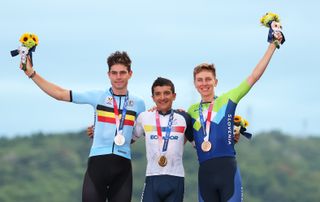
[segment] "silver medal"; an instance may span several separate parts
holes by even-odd
[[[125,143],[125,137],[123,135],[119,134],[117,134],[114,139],[114,141],[116,145],[121,146]]]

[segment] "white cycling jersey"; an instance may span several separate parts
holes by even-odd
[[[163,137],[165,137],[171,110],[165,114],[159,113],[160,122],[162,135],[163,136],[159,138],[157,131],[156,118],[156,111],[152,112],[147,111],[143,112],[138,116],[133,135],[133,140],[136,140],[143,135],[145,136],[146,151],[147,163],[146,176],[165,175],[170,175],[175,176],[184,177],[184,169],[182,160],[184,147],[185,137],[190,141],[193,141],[192,133],[191,118],[187,113],[179,111],[174,110],[172,123],[167,150],[163,153],[163,146],[164,142]],[[167,158],[167,165],[163,167],[158,164],[159,158],[163,155]]]

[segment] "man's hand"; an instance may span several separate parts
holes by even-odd
[[[239,143],[238,142],[240,138],[240,130],[241,126],[234,126],[234,139],[235,143]]]
[[[280,44],[283,44],[284,42],[284,37],[282,32],[280,31],[278,31],[274,33],[274,38],[279,41]]]
[[[268,40],[271,44],[271,42],[275,44],[277,48],[280,48],[280,43],[281,45],[285,42],[285,38],[282,32],[282,26],[280,22],[272,21],[270,25]]]
[[[157,106],[154,106],[146,111],[151,112],[155,112],[153,111],[157,110]]]
[[[34,72],[34,70],[31,64],[31,60],[29,54],[26,59],[26,69],[22,69],[24,68],[24,66],[22,62],[20,62],[20,69],[23,70],[24,70],[24,72],[30,79],[30,77]]]
[[[94,134],[94,125],[92,125],[88,127],[87,130],[87,135],[89,138],[93,138]]]

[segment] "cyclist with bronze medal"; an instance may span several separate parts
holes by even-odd
[[[210,131],[210,127],[212,112],[214,104],[214,100],[210,103],[207,114],[206,121],[204,121],[203,112],[202,107],[203,103],[201,100],[199,107],[199,116],[202,129],[204,138],[202,139],[204,140],[201,145],[201,149],[205,152],[207,152],[211,150],[212,146],[211,142],[209,141]]]
[[[193,72],[194,83],[195,87],[201,96],[201,102],[194,104],[189,108],[188,113],[192,117],[193,132],[199,163],[198,181],[199,189],[199,201],[209,202],[213,201],[222,202],[220,201],[239,202],[243,200],[243,192],[240,172],[236,160],[236,152],[234,146],[235,142],[234,126],[234,119],[236,108],[241,99],[246,95],[263,74],[267,67],[276,49],[276,44],[271,42],[268,47],[264,55],[247,78],[242,81],[241,84],[218,97],[215,96],[215,88],[219,80],[216,77],[216,70],[214,64],[203,63],[196,66]],[[278,33],[275,37],[280,43],[284,40],[282,33]],[[203,111],[203,107],[208,105],[210,103],[208,108],[207,117],[204,117]],[[212,118],[212,113],[215,113]]]

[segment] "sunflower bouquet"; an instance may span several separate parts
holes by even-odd
[[[245,129],[249,126],[249,122],[245,119],[238,115],[235,115],[234,118],[234,131],[235,133],[239,133],[246,137],[246,138],[251,139],[252,135],[252,134],[245,131],[248,129]]]
[[[30,57],[31,64],[33,64],[32,57],[32,52],[34,52],[39,42],[38,37],[38,36],[32,33],[25,33],[20,37],[19,41],[21,42],[21,46],[17,49],[11,51],[11,56],[14,57],[18,55],[21,55],[22,70],[26,71],[26,68],[27,56],[31,56]]]
[[[285,38],[282,32],[282,25],[281,25],[279,16],[276,14],[271,12],[267,12],[264,16],[261,17],[260,22],[262,25],[268,28],[269,28],[268,38],[268,42],[270,43],[274,43],[278,49],[279,47],[280,49],[280,43],[281,45],[285,42]],[[282,37],[282,39],[281,43],[275,38],[275,34],[279,34],[277,33],[281,33]]]

